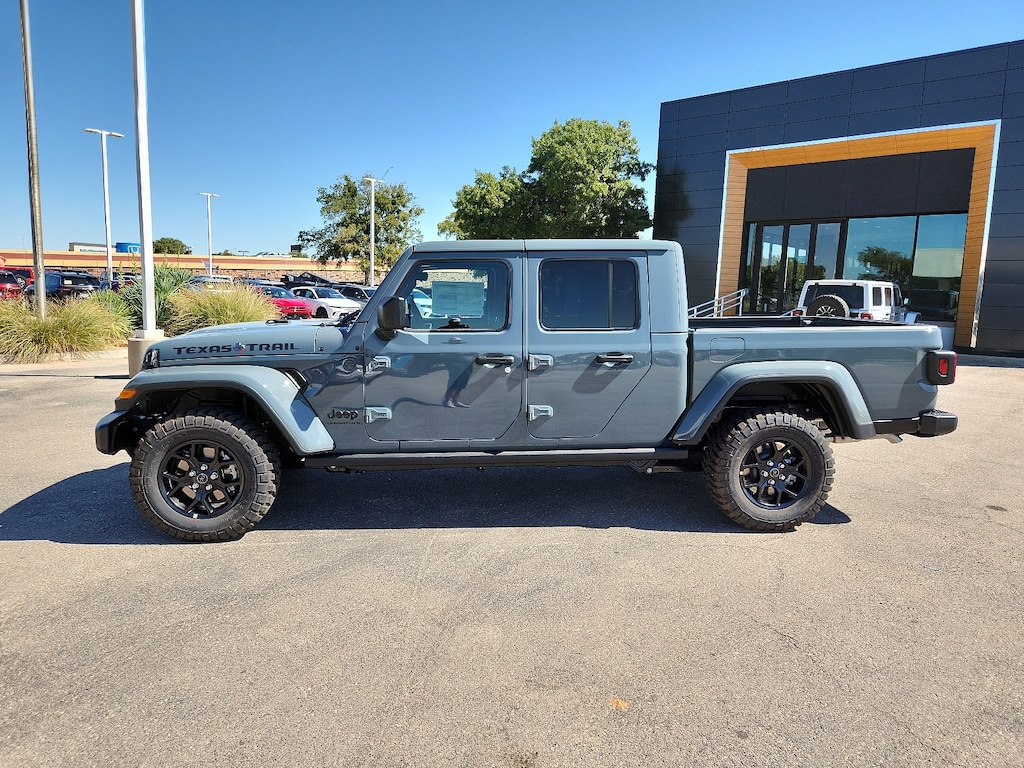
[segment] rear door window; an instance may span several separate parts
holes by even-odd
[[[568,260],[548,259],[543,262],[540,269],[540,318],[542,327],[548,330],[630,330],[638,327],[639,296],[636,266],[633,261],[624,259],[592,260]]]

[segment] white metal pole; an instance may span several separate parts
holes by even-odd
[[[132,0],[132,18],[135,96],[136,106],[136,146],[139,198],[140,250],[143,291],[143,327],[140,338],[151,338],[157,335],[155,297],[155,270],[153,258],[153,238],[148,133],[148,114],[145,60],[145,41],[143,0]]]
[[[370,218],[369,235],[370,239],[369,258],[369,286],[375,286],[375,183],[383,183],[383,179],[378,179],[371,177],[365,177],[363,181],[369,182],[371,187],[370,196]]]
[[[369,268],[369,285],[374,287],[375,283],[375,180],[371,180],[370,230],[370,245]]]
[[[200,195],[206,196],[207,204],[208,241],[208,252],[209,256],[208,267],[208,275],[213,276],[213,270],[212,235],[211,202],[211,197],[219,197],[219,195],[214,193],[201,192]]]
[[[117,138],[123,138],[122,134],[110,131],[92,128],[87,128],[83,131],[99,134],[101,139],[101,156],[105,229],[105,242],[107,262],[107,278],[109,286],[112,290],[114,281],[113,270],[113,263],[108,184],[108,171],[106,141],[107,136],[113,136]]]

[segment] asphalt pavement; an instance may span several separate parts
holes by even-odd
[[[749,533],[714,511],[698,474],[644,476],[619,468],[456,470],[338,475],[312,470],[287,472],[277,503],[260,525],[237,543],[177,544],[145,524],[127,490],[127,457],[96,453],[92,429],[127,380],[127,359],[119,358],[0,367],[3,468],[0,485],[0,766],[444,766],[528,768],[599,766],[982,766],[1024,766],[1024,528],[1022,424],[1024,411],[1024,361],[962,357],[956,384],[941,391],[939,407],[959,414],[960,428],[945,437],[836,445],[836,479],[829,506],[813,521],[788,534]]]

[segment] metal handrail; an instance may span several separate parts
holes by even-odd
[[[724,315],[728,312],[735,309],[738,316],[742,316],[742,302],[750,290],[744,288],[734,292],[694,306],[689,309],[688,316],[693,318],[704,317],[719,317]]]

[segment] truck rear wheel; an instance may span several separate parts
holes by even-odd
[[[824,505],[833,482],[834,462],[831,447],[814,424],[797,415],[783,412],[753,414],[734,422],[722,422],[711,435],[704,452],[703,471],[708,491],[717,507],[730,518],[745,528],[762,531],[787,531],[814,517]]]
[[[280,467],[276,447],[262,428],[234,411],[215,408],[196,408],[176,415],[153,426],[143,437],[133,454],[129,476],[133,497],[145,517],[158,529],[182,541],[232,540],[240,537],[258,523],[270,508],[276,496]]]

